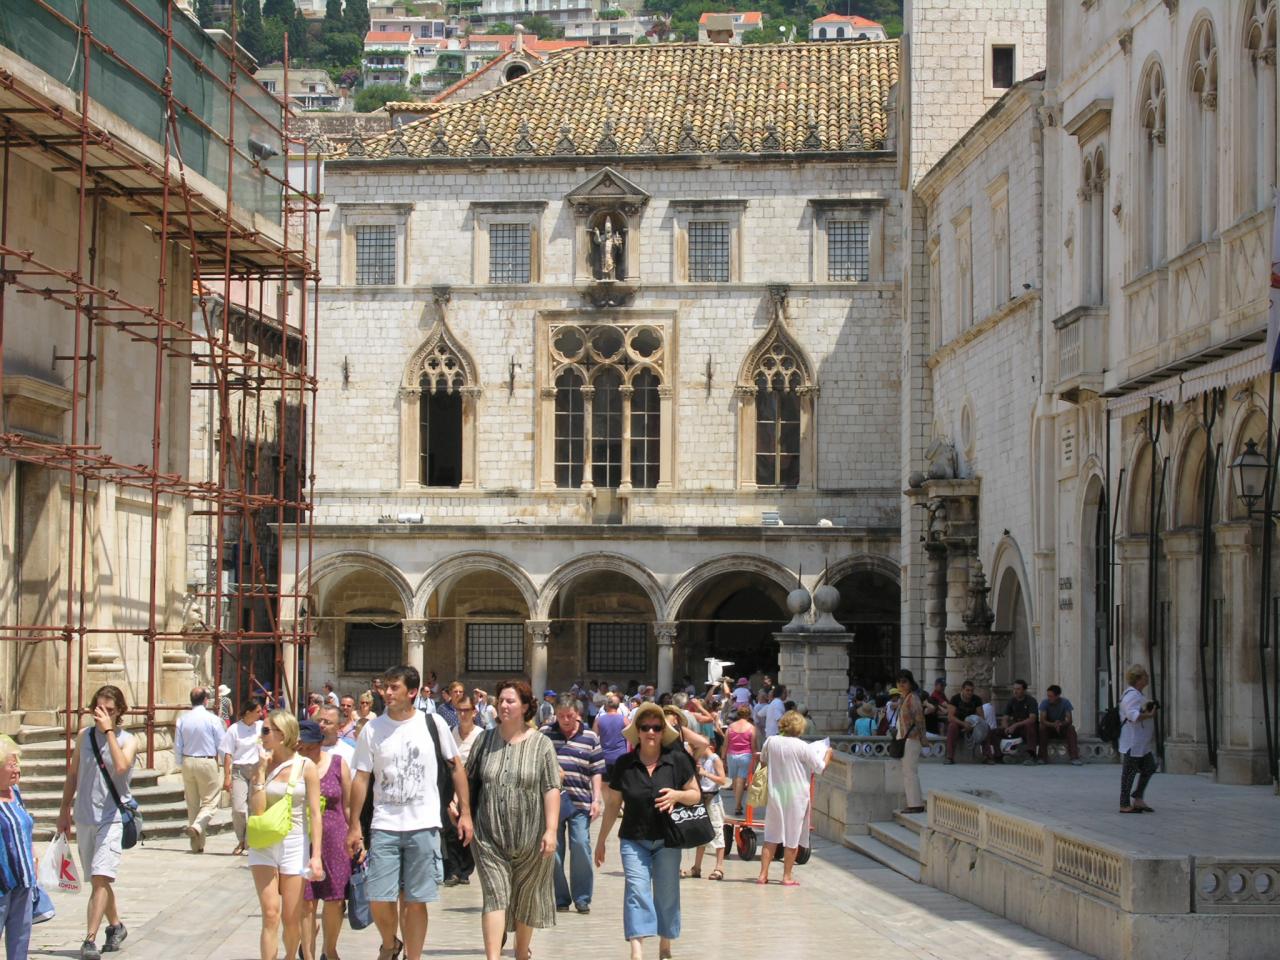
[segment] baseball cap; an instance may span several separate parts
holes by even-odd
[[[550,696],[557,696],[556,691],[549,689],[545,690],[543,694],[544,698]]]
[[[298,742],[301,744],[323,744],[324,736],[319,724],[313,720],[306,720],[299,723],[299,733]]]

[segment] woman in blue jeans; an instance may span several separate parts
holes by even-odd
[[[32,849],[33,821],[23,804],[17,784],[19,777],[19,747],[10,737],[0,735],[0,926],[4,928],[7,960],[27,960],[32,924],[33,891],[36,885],[36,875]]]
[[[604,864],[607,839],[621,810],[620,853],[625,875],[624,934],[630,943],[632,960],[642,960],[644,939],[658,935],[660,960],[671,957],[671,944],[680,934],[680,904],[679,900],[681,849],[665,847],[664,839],[669,812],[677,805],[692,805],[701,799],[694,761],[680,744],[680,733],[666,722],[661,706],[649,702],[637,708],[623,734],[636,749],[622,756],[613,766],[606,792],[606,805],[594,858],[597,868]]]

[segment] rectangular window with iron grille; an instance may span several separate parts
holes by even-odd
[[[355,227],[355,247],[356,261],[355,284],[360,285],[394,285],[396,280],[396,227],[392,225],[360,225]]]
[[[730,278],[730,225],[728,221],[705,221],[695,220],[688,223],[688,278],[690,282],[728,282]]]
[[[492,223],[489,228],[489,283],[529,283],[531,276],[531,232],[528,223]]]
[[[524,669],[524,627],[523,623],[482,622],[466,624],[466,672],[484,672],[521,673]]]
[[[398,623],[370,622],[347,623],[344,662],[344,672],[367,674],[380,673],[402,662],[404,658],[402,639],[402,626]]]
[[[868,281],[870,273],[870,228],[868,220],[830,220],[827,225],[828,277],[829,281]]]
[[[641,674],[648,670],[648,626],[642,623],[588,623],[588,673]]]

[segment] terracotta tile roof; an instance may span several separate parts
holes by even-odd
[[[380,42],[396,42],[403,43],[411,41],[414,36],[410,33],[406,32],[370,31],[365,38],[365,44]]]
[[[516,156],[588,155],[804,152],[818,150],[883,149],[889,128],[889,95],[899,76],[897,41],[755,45],[663,44],[587,47],[557,56],[541,69],[490,92],[389,133],[340,148],[334,157]]]
[[[389,113],[398,113],[402,112],[415,113],[435,113],[442,109],[445,105],[424,101],[390,101],[385,104],[383,109]]]
[[[878,27],[882,26],[879,22],[863,17],[856,15],[847,16],[833,13],[816,19],[812,22],[817,23],[851,23],[858,26],[871,26]]]
[[[727,16],[733,18],[740,18],[735,22],[735,26],[759,26],[762,22],[762,13],[758,11],[738,12],[707,11],[700,16],[699,24],[705,26],[708,17],[715,16]]]

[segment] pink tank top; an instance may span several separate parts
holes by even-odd
[[[727,733],[728,753],[734,755],[751,754],[753,750],[753,739],[754,731],[751,729],[735,731],[731,728]]]

